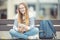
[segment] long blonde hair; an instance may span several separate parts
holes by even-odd
[[[25,14],[24,12],[25,18],[25,24],[28,25],[29,25],[29,20],[28,11],[27,7],[25,3],[20,3],[18,6],[18,23],[22,23],[22,15],[20,11],[19,12],[19,7],[21,4],[24,5],[25,9]]]

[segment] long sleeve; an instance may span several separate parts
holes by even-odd
[[[18,28],[17,16],[19,15],[16,15],[14,21],[13,30],[14,28],[17,32],[18,31],[17,26]]]
[[[35,16],[36,13],[32,11],[29,11],[29,19],[30,23],[29,21],[30,25],[30,29],[34,27],[35,27],[35,18],[36,14]]]
[[[30,19],[30,29],[34,27],[35,27],[35,19],[36,18],[32,17]]]
[[[55,34],[56,32],[56,31],[51,20],[47,20],[50,25],[50,27]]]
[[[17,26],[18,28],[18,24],[16,18],[14,21],[13,30],[14,28],[17,32],[18,31]]]
[[[34,16],[30,16],[33,14],[29,13],[29,28],[27,29],[30,29],[34,27],[35,27],[35,17]],[[14,29],[17,31],[19,30],[17,28],[18,26],[17,18],[18,14],[15,16],[13,28]]]
[[[35,18],[31,17],[30,20],[29,25],[30,23],[29,28],[30,29],[32,28],[35,27],[35,20],[34,22]],[[18,31],[17,26],[18,28],[18,23],[16,18],[14,21],[13,30],[14,28],[17,32]]]

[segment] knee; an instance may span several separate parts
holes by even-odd
[[[39,29],[37,28],[34,29],[38,32],[39,32]]]
[[[32,29],[37,33],[39,33],[39,29],[37,28]]]
[[[10,29],[9,33],[12,35],[14,33],[13,29]]]

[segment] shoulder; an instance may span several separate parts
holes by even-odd
[[[18,18],[18,14],[17,13],[14,17],[14,19],[17,19]]]
[[[36,16],[36,12],[28,10],[30,11],[28,11],[29,17],[29,18],[34,17]]]

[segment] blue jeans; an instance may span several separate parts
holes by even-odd
[[[38,33],[39,32],[38,28],[31,28],[30,30],[24,33],[21,33],[13,29],[10,30],[10,33],[12,37],[21,38],[28,39],[28,36],[32,36]]]

